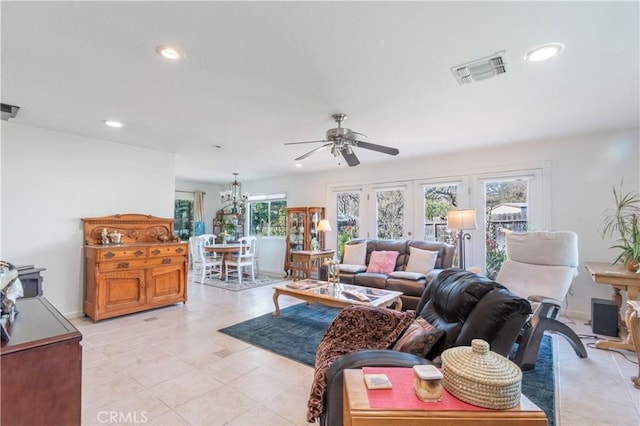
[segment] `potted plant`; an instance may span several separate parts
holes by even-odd
[[[622,194],[622,183],[619,189],[613,188],[613,194],[615,202],[615,206],[605,211],[602,226],[602,238],[616,238],[616,244],[610,247],[621,251],[613,263],[622,262],[629,270],[640,273],[640,228],[638,222],[640,218],[640,195],[630,192]]]

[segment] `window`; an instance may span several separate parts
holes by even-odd
[[[340,256],[342,256],[345,243],[350,240],[359,236],[360,214],[360,199],[361,193],[358,191],[352,191],[350,192],[340,192],[336,194],[337,229],[336,233],[338,252]]]
[[[376,234],[378,239],[399,239],[403,237],[404,229],[404,213],[405,199],[404,189],[385,189],[375,191],[376,201]]]
[[[436,241],[451,242],[446,221],[447,211],[457,208],[458,204],[458,184],[436,184],[423,186],[424,228],[423,240]]]
[[[175,218],[174,230],[175,234],[183,241],[188,240],[193,234],[193,208],[194,202],[193,200],[175,199],[174,210],[174,220]]]
[[[486,229],[486,275],[493,279],[499,271],[502,264],[506,259],[505,240],[505,231],[528,231],[528,203],[529,179],[502,179],[500,180],[484,182]]]
[[[278,236],[286,236],[286,213],[287,203],[285,198],[286,194],[271,194],[273,195],[255,196],[250,196],[249,200],[249,235]]]

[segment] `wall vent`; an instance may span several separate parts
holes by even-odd
[[[487,79],[507,72],[507,64],[505,51],[500,51],[490,56],[453,67],[451,69],[458,82],[462,85]]]

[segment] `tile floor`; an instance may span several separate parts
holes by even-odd
[[[189,282],[187,303],[93,323],[85,317],[71,320],[83,335],[83,358],[82,421],[84,425],[125,424],[170,425],[305,425],[306,401],[312,378],[312,368],[218,333],[217,329],[272,311],[272,289],[268,286],[237,292],[233,292]],[[583,360],[578,358],[563,338],[555,338],[558,368],[558,401],[559,425],[640,425],[640,390],[633,387],[629,377],[638,373],[638,366],[627,361],[621,354],[588,348],[589,358]],[[280,306],[284,307],[300,302],[287,297],[280,297]],[[579,333],[591,334],[590,326],[573,324]],[[630,359],[635,359],[635,353],[626,353]]]

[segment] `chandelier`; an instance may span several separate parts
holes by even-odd
[[[246,201],[248,201],[249,195],[248,193],[242,193],[242,184],[239,182],[237,180],[238,173],[233,173],[234,177],[234,181],[229,183],[229,189],[221,192],[221,200],[223,203],[227,203],[232,206],[232,213],[238,213],[238,208],[243,206]]]

